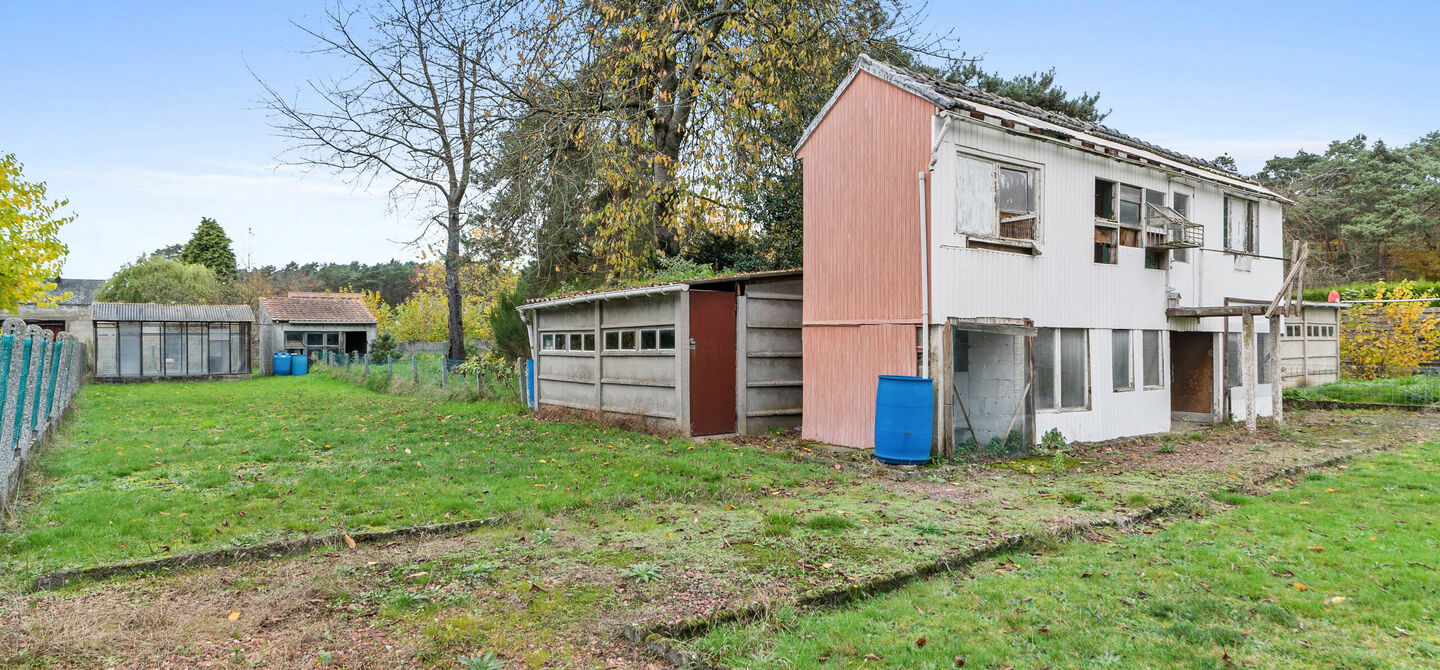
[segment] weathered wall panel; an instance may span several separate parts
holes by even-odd
[[[859,448],[873,447],[876,390],[879,374],[912,375],[916,369],[916,327],[907,325],[811,326],[804,329],[805,370],[803,438]]]
[[[802,432],[807,438],[858,447],[872,446],[876,374],[915,374],[914,332],[921,313],[920,215],[919,175],[928,165],[934,105],[861,71],[838,99],[798,153],[804,163],[805,231],[804,320],[804,416]]]

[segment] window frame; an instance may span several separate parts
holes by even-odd
[[[1133,331],[1129,329],[1111,329],[1112,387],[1112,392],[1131,392],[1135,390],[1135,379],[1133,361]],[[1124,365],[1124,384],[1116,384],[1120,377],[1117,362],[1123,359]],[[1124,357],[1117,357],[1116,345],[1124,341]]]
[[[1038,385],[1035,391],[1034,401],[1036,412],[1057,413],[1090,411],[1092,407],[1093,387],[1093,378],[1091,371],[1090,330],[1083,328],[1054,328],[1042,327],[1037,330],[1036,341],[1036,350],[1045,345],[1041,344],[1040,339],[1048,337],[1052,338],[1049,349],[1053,352],[1054,369],[1051,375],[1053,406],[1046,407],[1041,405]],[[1079,332],[1082,338],[1081,368],[1083,391],[1083,404],[1067,406],[1064,400],[1064,383],[1066,366],[1064,362],[1063,332]],[[1034,377],[1038,381],[1042,377],[1037,359]]]
[[[952,227],[956,235],[968,238],[998,241],[999,245],[984,244],[970,247],[1034,255],[1034,246],[1040,244],[1043,238],[1043,165],[1032,163],[1006,156],[958,149],[955,153],[957,161],[970,161],[987,164],[990,169],[989,180],[989,224],[984,231],[967,230],[962,225],[961,213],[965,209],[960,205],[963,189],[956,187],[956,208]],[[1028,176],[1029,211],[1001,209],[1001,170],[1023,173]],[[1024,221],[1031,221],[1030,237],[1004,235],[1005,225],[1018,223]],[[965,171],[957,167],[954,179],[959,180]],[[1007,220],[1002,219],[1005,214],[1017,215]]]
[[[1259,255],[1259,245],[1258,241],[1259,229],[1259,201],[1251,198],[1225,193],[1222,199],[1222,237],[1223,247],[1226,252]],[[1235,248],[1232,244],[1232,231],[1236,223],[1232,221],[1231,210],[1231,200],[1244,203],[1245,229],[1246,234],[1244,248]]]
[[[1167,387],[1165,372],[1165,342],[1164,331],[1156,329],[1141,329],[1141,379],[1142,387],[1146,390],[1152,390],[1163,389]],[[1155,357],[1154,355],[1156,383],[1151,384],[1149,378],[1150,368],[1147,364],[1146,350],[1148,341],[1146,337],[1152,333],[1154,337]]]

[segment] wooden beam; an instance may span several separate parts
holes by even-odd
[[[1233,317],[1250,315],[1263,314],[1267,309],[1266,305],[1261,304],[1257,305],[1232,305],[1220,307],[1195,307],[1167,308],[1166,313],[1167,317]]]

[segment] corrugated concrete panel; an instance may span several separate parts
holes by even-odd
[[[809,327],[804,328],[805,411],[802,432],[803,438],[859,448],[873,447],[873,438],[877,376],[882,374],[913,375],[916,371],[916,327],[907,325],[870,325]]]
[[[803,399],[802,334],[802,285],[799,280],[748,285],[738,303],[737,342],[739,348],[737,360],[737,430],[742,433],[759,434],[774,429],[789,429],[801,427]]]

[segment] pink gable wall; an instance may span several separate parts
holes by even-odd
[[[804,164],[804,416],[802,433],[805,438],[856,447],[872,447],[876,380],[878,374],[916,374],[916,327],[921,319],[920,208],[917,175],[928,167],[934,105],[866,72],[859,72],[798,153]]]

